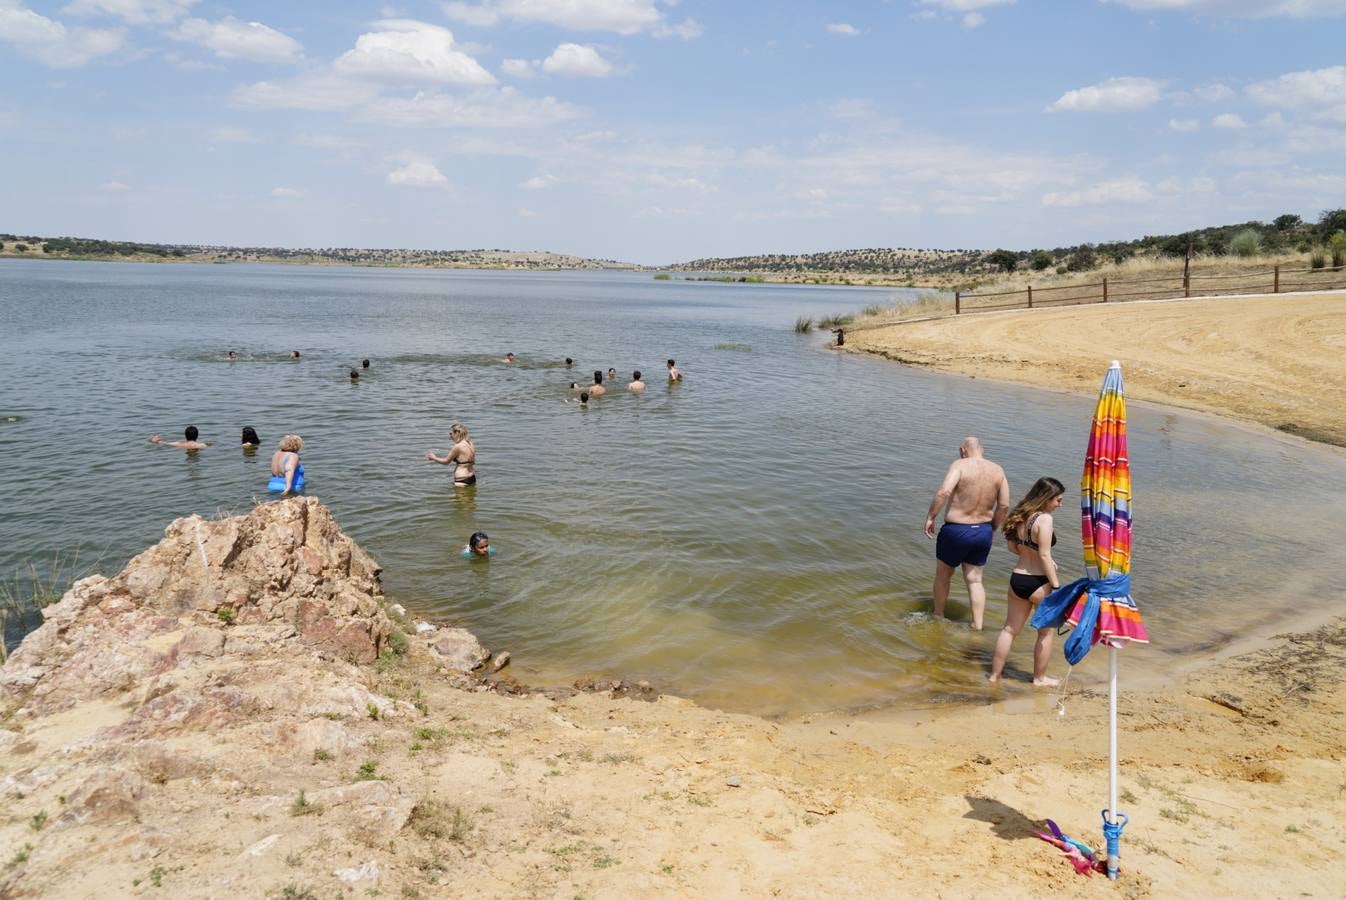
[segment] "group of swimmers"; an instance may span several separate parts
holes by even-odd
[[[579,392],[578,401],[582,406],[586,406],[591,398],[603,396],[607,391],[604,382],[604,374],[600,369],[593,372],[593,381],[591,385],[582,386],[577,382],[571,382],[568,389]],[[628,392],[643,393],[647,386],[640,370],[635,370],[627,387]],[[667,362],[669,384],[680,382],[683,377],[681,371],[677,368],[675,360],[670,358]],[[618,376],[615,368],[611,367],[607,370],[607,380],[609,384],[615,385]],[[566,358],[566,368],[573,366],[573,360]]]
[[[950,466],[929,507],[923,531],[928,538],[935,538],[936,570],[933,588],[933,613],[943,618],[954,570],[960,568],[969,594],[973,629],[982,630],[986,599],[982,576],[996,532],[1000,531],[1018,558],[1009,578],[1007,620],[997,638],[988,681],[999,682],[1013,643],[1034,610],[1049,592],[1060,587],[1060,577],[1051,552],[1057,541],[1052,513],[1060,506],[1065,490],[1059,479],[1040,477],[1019,502],[1011,507],[1009,483],[1002,467],[986,458],[980,440],[970,436],[961,441],[958,458]],[[1053,628],[1039,628],[1033,654],[1033,685],[1050,686],[1060,683],[1046,674],[1052,640]],[[945,518],[936,538],[935,522],[942,510]]]

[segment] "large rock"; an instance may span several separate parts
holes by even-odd
[[[227,622],[239,622],[252,635],[238,649],[256,648],[258,630],[275,632],[276,639],[297,639],[323,653],[352,662],[370,662],[377,658],[391,629],[381,601],[380,567],[340,530],[327,508],[314,498],[295,498],[259,505],[244,516],[211,520],[196,515],[173,521],[158,544],[135,557],[114,578],[95,576],[76,582],[63,598],[44,611],[44,624],[25,639],[0,673],[0,695],[32,690],[27,705],[36,712],[61,708],[100,694],[119,694],[145,685],[174,670],[231,653]],[[210,717],[215,713],[175,697],[146,712],[165,721]]]
[[[444,665],[453,671],[465,674],[482,667],[491,655],[471,632],[461,628],[452,627],[439,630],[431,643],[431,648]]]

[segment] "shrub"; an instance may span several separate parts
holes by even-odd
[[[1097,266],[1097,255],[1091,247],[1086,245],[1078,248],[1067,261],[1066,269],[1071,272],[1081,272],[1091,270]]]
[[[1055,267],[1055,272],[1059,275],[1066,274],[1068,270],[1067,266],[1063,265]]]
[[[1337,231],[1329,240],[1328,245],[1331,253],[1332,267],[1338,267],[1346,265],[1346,231]]]
[[[1276,217],[1273,221],[1274,227],[1279,231],[1285,231],[1293,229],[1302,224],[1302,218],[1294,214],[1286,214]]]
[[[794,325],[794,332],[800,334],[805,334],[811,332],[813,325],[813,321],[811,317],[801,315],[796,318]]]
[[[15,249],[19,252],[26,252],[29,248],[27,244],[21,243],[15,244]]]
[[[1314,248],[1310,257],[1310,265],[1312,269],[1320,269],[1325,267],[1327,258],[1325,251],[1321,248]]]
[[[1262,240],[1260,234],[1255,229],[1246,229],[1239,232],[1229,241],[1229,253],[1241,257],[1251,257],[1259,254],[1262,249]]]
[[[664,281],[671,280],[671,275],[667,273],[658,273],[653,276],[654,280]]]
[[[987,263],[1007,273],[1014,272],[1021,254],[1003,249],[998,249],[988,254],[985,258]]]
[[[1042,271],[1052,266],[1054,262],[1054,258],[1051,253],[1044,250],[1038,250],[1033,253],[1030,259],[1030,265],[1033,270],[1038,271]]]

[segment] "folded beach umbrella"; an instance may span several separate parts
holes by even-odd
[[[1126,431],[1126,412],[1121,365],[1114,360],[1105,375],[1093,418],[1081,482],[1081,528],[1086,577],[1053,592],[1042,601],[1031,622],[1034,627],[1059,627],[1067,620],[1075,629],[1065,643],[1064,651],[1070,664],[1078,663],[1093,645],[1102,641],[1110,650],[1109,701],[1109,806],[1103,812],[1109,878],[1117,878],[1120,836],[1127,818],[1117,812],[1117,650],[1132,642],[1148,643],[1148,636],[1140,612],[1130,594],[1131,542],[1131,483]]]

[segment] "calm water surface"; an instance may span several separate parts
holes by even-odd
[[[637,677],[719,707],[772,714],[881,703],[910,704],[975,697],[1002,614],[1011,556],[1000,541],[988,567],[988,631],[980,635],[928,618],[933,547],[919,532],[930,496],[965,433],[979,434],[1019,495],[1041,474],[1077,484],[1093,400],[918,371],[824,349],[824,336],[792,334],[794,316],[845,311],[888,299],[893,291],[653,281],[647,274],[527,273],[31,262],[0,260],[0,421],[0,488],[0,573],[11,590],[25,590],[28,569],[113,572],[179,515],[243,512],[264,496],[270,450],[285,431],[302,433],[309,489],[384,567],[388,594],[425,615],[468,625],[491,647],[511,649],[523,680],[560,683],[581,675]],[[1203,419],[1134,407],[1130,417],[1137,525],[1135,590],[1156,645],[1128,653],[1128,665],[1155,667],[1331,603],[1346,555],[1337,534],[1346,492],[1346,468],[1336,456]],[[479,451],[479,485],[454,490],[449,469],[423,461],[424,450],[446,451],[448,425],[457,419],[470,427]],[[568,383],[614,366],[620,382],[587,410],[565,402]],[[176,438],[189,422],[216,446],[193,456],[145,442],[152,431]],[[1080,574],[1078,527],[1065,515],[1057,557],[1068,577]],[[487,530],[500,553],[484,564],[458,558],[469,532]],[[249,456],[236,447],[241,425],[258,428],[265,449]],[[635,367],[651,386],[643,397],[623,391]],[[675,356],[687,379],[667,386],[663,360]],[[373,369],[355,385],[346,372],[364,356]],[[1027,666],[1031,639],[1022,635],[1012,665]]]

